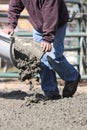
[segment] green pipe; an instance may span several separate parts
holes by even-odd
[[[0,78],[19,78],[19,74],[16,72],[8,72],[4,73],[0,73]]]
[[[68,32],[67,34],[66,32],[66,37],[87,37],[87,32]],[[16,37],[17,36],[24,37],[32,37],[33,35],[33,33],[32,32],[28,32],[24,31],[26,32],[23,31],[21,32],[15,32]]]
[[[66,37],[87,37],[87,32],[68,32],[70,33],[66,33]]]
[[[4,18],[8,17],[8,14],[6,13],[1,13],[0,11],[0,17],[4,17]],[[21,15],[20,18],[22,19],[26,19],[24,18],[28,19],[30,17],[27,15]]]
[[[82,0],[63,0],[67,3],[76,4],[81,4],[81,5],[86,3],[82,2],[80,1]]]
[[[0,78],[19,78],[19,74],[16,72],[8,72],[4,73],[0,73]],[[81,79],[83,80],[87,80],[87,74],[83,75],[81,75]],[[60,79],[59,75],[56,75],[57,78]],[[33,78],[39,77],[40,79],[40,76],[38,75]]]
[[[16,37],[17,36],[24,37],[32,37],[33,35],[33,33],[31,32],[27,32],[21,31],[23,32],[15,32]]]
[[[85,75],[81,75],[81,79],[83,80],[87,80],[87,74]]]

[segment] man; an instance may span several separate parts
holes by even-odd
[[[66,29],[67,24],[68,20],[68,13],[64,0],[10,0],[9,6],[8,19],[8,27],[4,29],[4,32],[9,33],[7,34],[13,35],[15,27],[16,27],[20,13],[22,12],[25,7],[30,15],[29,20],[34,27],[33,38],[35,40],[39,42],[37,43],[41,43],[41,46],[46,53],[44,55],[41,60],[41,74],[40,72],[41,80],[41,85],[42,89],[44,92],[45,96],[49,99],[55,99],[59,98],[59,92],[57,84],[55,72],[54,70],[56,70],[61,78],[64,80],[65,80],[65,85],[63,91],[63,97],[72,97],[75,92],[77,88],[78,83],[80,79],[80,75],[79,74],[71,64],[69,64],[63,54],[64,50],[64,40]],[[49,56],[58,64],[56,69],[52,67],[49,63],[47,59],[47,56]]]

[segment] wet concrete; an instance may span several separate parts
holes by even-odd
[[[40,44],[36,42],[31,39],[25,40],[27,39],[15,38],[14,51],[14,55],[16,62],[16,67],[19,69],[20,79],[23,81],[27,79],[30,79],[40,72],[40,60],[43,54]]]

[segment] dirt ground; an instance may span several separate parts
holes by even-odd
[[[33,83],[33,87],[31,86],[29,81],[23,82],[22,82],[17,79],[0,79],[0,130],[7,130],[5,129],[12,130],[87,130],[87,81],[82,82],[80,83],[76,93],[73,98],[67,98],[56,100],[49,100],[45,101],[44,98],[42,91],[40,87],[40,83],[36,82],[34,78],[32,81]],[[62,91],[64,83],[61,81],[59,81],[59,84],[60,94]]]

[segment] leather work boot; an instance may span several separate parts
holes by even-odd
[[[37,101],[42,101],[40,100],[44,101],[51,100],[56,100],[61,99],[61,95],[53,96],[54,97],[49,97],[45,96],[42,94],[37,93],[35,96],[35,99],[36,97]]]
[[[76,91],[77,90],[78,82],[80,82],[81,77],[79,73],[77,80],[75,81],[71,81],[67,82],[66,80],[65,85],[65,86],[63,90],[63,97],[68,97],[66,98],[71,97],[72,97]]]

